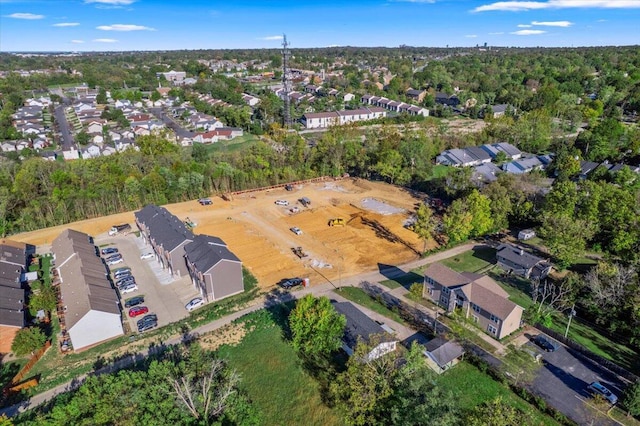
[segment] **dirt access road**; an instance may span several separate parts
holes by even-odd
[[[258,279],[261,288],[270,288],[282,279],[298,276],[310,278],[312,284],[340,279],[417,259],[423,244],[414,233],[403,226],[423,197],[405,189],[383,183],[349,178],[299,185],[289,192],[282,188],[251,192],[236,196],[229,202],[213,196],[213,205],[201,206],[196,200],[164,206],[183,221],[188,217],[197,224],[193,232],[221,237]],[[15,235],[10,238],[39,246],[39,250],[46,251],[53,240],[67,227],[101,238],[114,224],[134,223],[133,211]],[[330,218],[344,218],[347,226],[328,227]],[[299,246],[309,256],[301,259],[294,255],[290,248]],[[310,207],[304,207],[296,201],[302,197],[308,197],[311,201]],[[290,227],[300,227],[303,235],[297,235],[290,231]],[[274,205],[276,200],[288,200],[289,206]],[[299,213],[289,213],[293,206],[299,207]]]

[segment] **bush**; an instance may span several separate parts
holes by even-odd
[[[13,353],[17,356],[21,356],[32,353],[43,346],[46,342],[47,338],[40,328],[36,327],[30,327],[19,330],[15,337],[11,348]]]

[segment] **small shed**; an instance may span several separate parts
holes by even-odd
[[[464,353],[464,349],[457,343],[453,341],[449,341],[441,337],[437,337],[426,344],[424,354],[427,359],[427,365],[439,374],[440,374],[457,364]]]
[[[534,230],[530,229],[523,229],[525,230],[521,230],[518,234],[518,239],[522,241],[525,241],[534,238],[536,235]]]

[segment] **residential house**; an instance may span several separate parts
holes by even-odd
[[[244,291],[242,263],[238,257],[230,251],[224,241],[219,238],[205,235],[196,235],[192,242],[184,246],[186,265],[195,288],[199,290],[202,297],[208,301],[217,301]]]
[[[470,148],[458,149],[454,149],[446,150],[436,157],[436,163],[446,165],[459,167],[473,166],[491,162],[491,157],[485,151],[478,147],[468,147]]]
[[[17,151],[15,142],[14,142],[5,141],[0,144],[0,148],[2,151],[3,152],[12,152]]]
[[[509,105],[505,104],[500,104],[496,105],[492,105],[491,107],[491,111],[493,116],[493,118],[498,118],[504,116],[506,112],[510,107]]]
[[[103,119],[92,119],[86,126],[86,132],[90,134],[102,134],[103,130],[103,126],[107,124],[107,121]]]
[[[54,151],[42,151],[41,153],[40,151],[40,155],[44,160],[51,161],[56,161],[57,159],[57,153]]]
[[[370,343],[372,337],[379,336],[381,342],[367,354],[365,361],[371,361],[396,350],[397,339],[386,331],[382,326],[370,318],[350,302],[331,302],[338,313],[346,316],[346,326],[344,335],[342,349],[350,356],[353,354],[359,341]]]
[[[346,102],[351,102],[355,97],[355,95],[351,93],[347,93],[343,95],[343,101]]]
[[[35,246],[3,238],[0,242],[0,354],[11,352],[11,346],[14,338],[18,331],[26,325],[25,312],[25,290],[23,286],[25,273],[35,252]]]
[[[84,159],[99,157],[101,155],[101,151],[99,147],[93,144],[88,144],[81,152],[83,160]]]
[[[167,81],[171,82],[175,85],[181,85],[186,77],[186,72],[181,71],[177,71],[171,70],[172,71],[161,73],[157,73],[157,75],[163,75]]]
[[[107,276],[108,272],[89,235],[68,228],[60,234],[52,243],[55,266],[58,272],[60,297],[60,302],[63,308],[59,313],[61,327],[68,335],[74,350],[78,351],[124,334],[118,296]]]
[[[164,207],[160,207],[153,205],[147,205],[141,210],[135,213],[136,223],[140,231],[141,236],[146,244],[150,244],[156,254],[156,257],[164,269],[168,269],[172,275],[182,276],[188,274],[188,270],[184,258],[184,246],[194,241],[194,235],[178,218],[167,211]]]
[[[532,279],[544,279],[550,272],[552,268],[552,264],[546,260],[529,253],[520,247],[509,244],[501,244],[498,248],[496,254],[497,262],[500,267],[510,273]]]
[[[418,102],[422,102],[424,99],[426,95],[426,90],[410,89],[406,91],[405,95],[410,99],[414,100]]]
[[[581,161],[580,165],[581,169],[579,175],[579,179],[583,180],[587,178],[589,174],[595,170],[599,165],[599,163],[588,161]]]
[[[243,92],[242,97],[244,102],[251,107],[252,107],[256,106],[260,101],[260,98],[244,93]]]
[[[108,146],[106,146],[102,149],[101,154],[103,156],[108,156],[116,153],[117,151],[114,147]]]
[[[436,373],[440,374],[449,369],[458,363],[464,354],[464,348],[456,342],[447,340],[441,337],[436,337],[428,342],[425,346],[424,354],[427,359],[427,363]]]
[[[424,287],[423,296],[430,299],[441,306],[448,312],[459,310],[466,318],[470,318],[482,329],[497,339],[501,339],[518,329],[521,323],[523,308],[508,299],[509,295],[490,277],[468,272],[459,273],[439,263],[433,263],[424,272]]]
[[[498,176],[502,171],[498,166],[493,163],[489,162],[489,163],[482,164],[474,167],[472,174],[472,178],[474,182],[482,184],[487,184],[496,181]]]
[[[435,103],[438,104],[451,107],[457,107],[460,103],[460,102],[459,98],[455,95],[451,95],[451,96],[445,93],[441,92],[436,92],[434,96]]]
[[[511,144],[503,142],[499,143],[481,145],[481,148],[487,152],[493,160],[497,157],[499,153],[503,153],[507,159],[513,160],[517,160],[522,157],[522,152],[517,148]]]
[[[63,153],[62,151],[64,160],[66,161],[79,159],[80,157],[80,153],[76,148],[72,147],[68,150],[64,150]]]
[[[534,156],[532,157],[525,158],[518,160],[509,162],[502,165],[502,169],[507,173],[518,174],[528,173],[534,170],[542,170],[547,166],[538,157]]]
[[[359,121],[366,121],[386,117],[387,112],[383,109],[378,107],[366,107],[355,110],[346,110],[329,112],[313,113],[308,113],[303,115],[302,120],[303,125],[308,129],[317,128],[324,128],[336,125],[342,125]]]

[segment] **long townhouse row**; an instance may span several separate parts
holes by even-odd
[[[388,98],[370,95],[363,95],[360,100],[362,104],[376,106],[393,112],[404,113],[415,116],[421,115],[422,116],[429,116],[429,111],[428,109],[398,101],[390,100]]]

